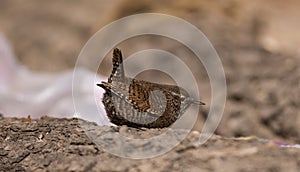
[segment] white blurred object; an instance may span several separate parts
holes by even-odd
[[[28,114],[33,118],[38,118],[42,116],[48,116],[60,118],[69,118],[76,117],[72,96],[72,85],[73,71],[71,70],[56,74],[40,73],[36,73],[29,71],[26,67],[19,65],[10,47],[4,37],[0,33],[0,112],[6,117],[27,117]],[[95,74],[83,68],[77,69],[82,77],[79,94],[81,98],[83,106],[92,113],[81,117],[86,120],[94,122],[100,125],[111,125],[105,113],[104,107],[101,102],[101,98],[103,94],[103,90],[101,88],[91,89],[91,86],[86,85],[85,79],[91,78],[95,78]],[[97,100],[99,100],[100,112],[97,114],[94,113],[95,95]],[[99,83],[106,78],[96,76],[96,82]],[[97,87],[95,84],[93,88]]]

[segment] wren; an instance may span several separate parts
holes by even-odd
[[[103,103],[108,117],[113,124],[120,125],[126,125],[130,127],[161,128],[168,127],[183,115],[187,108],[192,104],[205,105],[205,103],[191,98],[185,90],[179,86],[159,84],[127,77],[125,75],[123,64],[122,52],[116,47],[113,52],[113,57],[112,61],[113,65],[113,69],[111,74],[108,79],[108,82],[103,82],[97,85],[105,90],[102,101]]]

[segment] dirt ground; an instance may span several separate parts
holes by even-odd
[[[259,138],[293,144],[300,144],[300,54],[299,21],[300,13],[298,9],[300,4],[298,0],[279,1],[237,1],[233,0],[221,1],[199,1],[195,0],[187,1],[182,0],[176,1],[167,0],[163,1],[140,1],[136,0],[110,1],[45,1],[29,0],[25,2],[17,0],[0,0],[0,31],[6,35],[21,63],[36,71],[59,72],[65,69],[74,67],[79,52],[89,38],[105,24],[127,15],[144,12],[160,12],[177,16],[186,20],[198,27],[205,34],[215,47],[220,57],[224,67],[227,83],[227,101],[222,120],[213,138],[200,147],[194,147],[189,144],[194,136],[190,136],[178,146],[166,154],[150,160],[132,160],[119,158],[109,154],[98,148],[84,133],[75,119],[60,119],[48,118],[36,119],[28,123],[22,123],[20,118],[1,118],[0,133],[0,171],[13,171],[17,170],[38,171],[194,171],[300,171],[300,154],[297,148],[283,148],[271,141],[263,142]],[[167,40],[143,37],[130,40],[119,45],[125,51],[126,56],[138,50],[145,48],[162,48],[179,55],[189,55],[182,46]],[[206,102],[210,101],[210,89],[209,82],[205,69],[201,68],[199,74],[200,91]],[[209,103],[201,111],[201,115],[194,129],[200,131],[209,109]],[[151,130],[142,131],[131,129],[133,133],[146,135],[157,130]],[[97,126],[99,131],[120,132],[110,128]],[[256,136],[251,139],[227,139],[241,137]],[[109,63],[109,58],[103,63],[104,69]]]
[[[298,171],[300,162],[299,158],[300,154],[299,150],[291,148],[281,148],[273,142],[262,142],[255,138],[238,140],[215,135],[207,142],[203,145],[196,147],[190,144],[199,138],[199,132],[195,131],[190,134],[181,144],[167,153],[153,159],[135,160],[117,157],[106,152],[101,149],[88,138],[76,119],[59,119],[46,117],[38,120],[33,120],[29,123],[25,123],[20,119],[13,118],[9,119],[1,119],[0,126],[1,135],[0,156],[0,171],[131,171],[129,172],[139,171],[225,171]],[[127,127],[113,128],[106,126],[100,126],[90,123],[89,126],[94,129],[95,134],[110,133],[120,133],[124,135],[139,136],[139,135],[146,136],[161,132],[162,129],[155,129],[143,131]],[[139,145],[138,148],[142,149],[155,151],[155,142],[148,144]],[[123,145],[118,144],[116,139],[111,138],[116,142],[110,142],[111,148],[120,149]],[[132,145],[131,149],[137,149],[137,145]]]

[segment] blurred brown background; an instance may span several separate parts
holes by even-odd
[[[74,67],[79,52],[89,38],[103,26],[119,18],[132,14],[146,12],[156,12],[170,14],[183,18],[199,28],[205,34],[215,47],[222,61],[226,75],[228,90],[227,102],[222,121],[216,133],[227,136],[243,136],[254,135],[266,138],[292,141],[300,143],[300,113],[299,86],[300,36],[298,32],[300,28],[300,10],[299,12],[300,1],[294,0],[283,1],[279,0],[252,1],[222,0],[211,1],[207,0],[180,0],[176,1],[166,0],[92,0],[88,1],[68,0],[63,1],[59,0],[46,1],[32,0],[0,0],[0,31],[4,33],[12,45],[20,62],[35,71],[57,72]],[[141,37],[120,45],[124,52],[125,57],[141,49],[158,47],[169,51],[181,57],[191,54],[178,43],[172,43],[171,40]],[[200,91],[206,102],[210,101],[210,88],[206,73],[202,68],[199,74]],[[204,120],[210,105],[202,108],[202,115],[199,119],[200,123]],[[110,60],[108,57],[102,67],[110,66]],[[197,125],[195,129],[200,129],[202,125]],[[202,64],[193,64],[195,68]]]

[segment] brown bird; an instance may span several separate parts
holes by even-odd
[[[96,85],[102,87],[105,91],[102,101],[105,107],[106,112],[111,122],[117,125],[126,125],[132,127],[160,128],[167,127],[174,123],[177,119],[181,117],[186,110],[191,104],[203,105],[206,104],[202,102],[189,97],[188,93],[181,87],[173,85],[166,85],[154,83],[142,80],[133,79],[133,78],[126,77],[124,71],[122,54],[119,49],[115,48],[113,52],[113,69],[108,81]]]

